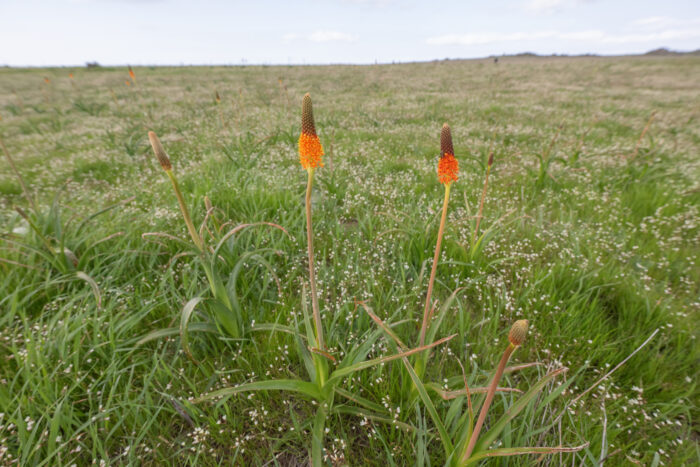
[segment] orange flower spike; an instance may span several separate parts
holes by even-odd
[[[442,128],[441,135],[441,155],[438,164],[438,178],[441,184],[448,185],[458,180],[458,162],[454,155],[453,143],[452,142],[451,131],[449,125],[445,123]]]
[[[135,82],[135,74],[131,66],[128,67],[128,72],[131,79]]]
[[[299,139],[299,149],[300,163],[305,170],[311,170],[323,166],[322,159],[324,152],[319,138],[316,133],[315,124],[313,115],[312,102],[308,93],[303,97],[302,108],[302,130]]]

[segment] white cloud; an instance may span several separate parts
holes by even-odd
[[[562,10],[566,8],[571,8],[586,3],[592,3],[597,0],[529,0],[524,4],[524,8],[529,11],[536,13],[543,13],[547,14]]]
[[[523,41],[548,38],[559,34],[554,31],[542,31],[544,32],[524,33],[517,33],[499,34],[495,33],[473,34],[453,34],[433,37],[427,39],[427,43],[431,45],[461,45],[466,46],[487,44],[497,42],[502,42]]]
[[[286,34],[282,37],[285,42],[289,42],[297,40],[304,40],[321,43],[326,42],[355,42],[359,38],[355,35],[349,34],[338,31],[328,30],[318,30],[308,35],[304,35],[293,33]]]
[[[668,29],[663,31],[621,34],[611,34],[598,30],[590,30],[570,32],[548,31],[529,33],[517,33],[497,34],[491,33],[477,34],[455,34],[439,36],[428,38],[426,42],[431,45],[447,45],[468,46],[509,42],[522,42],[543,39],[565,40],[586,42],[594,44],[620,44],[656,42],[671,40],[700,38],[700,29]]]
[[[546,12],[548,13],[561,8],[567,3],[567,0],[530,0],[525,6],[526,9],[531,11],[538,12]]]
[[[308,36],[308,40],[315,42],[352,42],[357,40],[357,36],[337,31],[325,30],[320,30],[314,32]]]
[[[363,4],[373,4],[383,6],[394,2],[394,0],[343,0],[348,3]]]
[[[665,16],[652,16],[635,20],[632,24],[647,30],[662,29],[672,27],[700,27],[700,18],[688,18],[682,19]]]

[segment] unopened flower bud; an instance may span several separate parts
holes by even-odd
[[[515,346],[519,346],[523,344],[526,338],[529,324],[528,320],[517,320],[512,326],[508,338],[511,344]]]

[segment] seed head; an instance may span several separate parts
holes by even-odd
[[[316,135],[315,123],[313,113],[312,103],[309,92],[304,95],[302,103],[302,132],[311,135]]]
[[[494,160],[494,156],[493,152],[490,152],[489,158],[488,161],[488,165],[490,168],[493,164]]]
[[[440,182],[447,185],[458,179],[458,161],[455,159],[450,127],[446,122],[442,127],[441,136],[441,154],[438,163],[438,178]]]
[[[517,320],[512,326],[508,338],[511,344],[515,346],[519,346],[523,344],[526,338],[529,324],[528,320]]]
[[[215,99],[217,104],[219,104],[221,102],[221,98],[218,92],[219,91],[215,91]]]
[[[171,170],[172,166],[168,156],[163,147],[157,135],[153,131],[149,131],[148,136],[155,155],[159,162],[162,168],[167,171]]]
[[[451,134],[451,130],[448,124],[446,123],[442,126],[441,137],[441,157],[447,154],[453,155],[454,157],[454,152]]]

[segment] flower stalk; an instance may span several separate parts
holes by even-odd
[[[428,287],[423,316],[420,335],[420,346],[425,345],[425,340],[431,308],[431,299],[439,258],[441,246],[446,220],[451,184],[458,179],[458,163],[454,155],[450,126],[446,123],[442,126],[441,137],[441,154],[438,166],[438,179],[445,187],[445,193],[443,203],[441,218],[433,261]]]
[[[176,196],[186,225],[189,233],[195,245],[200,252],[204,252],[204,247],[202,239],[195,227],[183,196],[180,189],[175,175],[172,170],[172,165],[169,158],[162,145],[157,135],[152,130],[148,134],[149,140],[153,149],[154,153],[160,164],[170,179]]]
[[[499,382],[503,374],[509,359],[512,354],[519,346],[523,344],[527,335],[528,325],[528,320],[519,320],[514,323],[509,334],[509,344],[503,354],[490,384],[482,407],[480,411],[479,415],[462,460],[464,463],[470,457],[478,440],[479,435],[484,423],[487,414],[494,397]]]
[[[307,237],[308,255],[310,286],[312,299],[312,309],[317,340],[316,344],[317,348],[324,349],[323,333],[320,315],[320,310],[316,286],[314,259],[313,238],[311,197],[312,193],[313,182],[315,169],[311,168],[307,170],[308,174],[307,186],[305,199],[306,217]]]
[[[311,98],[308,93],[303,97],[302,106],[302,129],[299,139],[299,155],[301,164],[308,174],[305,202],[309,276],[311,292],[313,317],[316,336],[316,347],[321,350],[325,349],[316,284],[314,260],[312,216],[312,199],[311,199],[315,169],[323,166],[322,158],[324,154],[322,146],[316,132]]]

